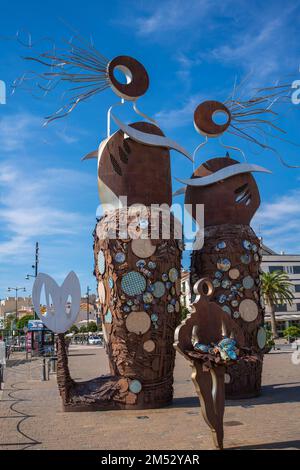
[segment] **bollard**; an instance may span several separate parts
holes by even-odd
[[[43,358],[42,367],[41,379],[42,381],[46,381],[47,380],[46,375],[46,360],[47,359]]]

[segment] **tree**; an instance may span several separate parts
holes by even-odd
[[[267,272],[262,274],[261,279],[262,283],[261,290],[266,303],[270,308],[271,324],[271,328],[273,339],[278,337],[276,324],[275,311],[276,305],[281,305],[287,303],[290,305],[292,304],[294,297],[292,290],[292,284],[289,280],[288,276],[285,272],[280,271],[276,271],[272,272]]]
[[[70,327],[69,332],[71,333],[75,333],[75,334],[79,332],[79,331],[78,327],[74,324]]]
[[[16,328],[19,330],[23,330],[25,326],[26,328],[29,320],[33,320],[34,319],[34,315],[30,314],[28,314],[19,319],[16,323]]]
[[[288,340],[291,339],[293,340],[299,337],[300,337],[300,328],[296,326],[291,326],[287,328],[283,331],[283,333],[284,337],[288,339]]]
[[[81,325],[79,329],[79,332],[82,333],[86,333],[87,331],[87,327],[85,325]]]
[[[95,322],[92,321],[88,323],[87,330],[89,332],[96,332],[97,330],[97,326]]]

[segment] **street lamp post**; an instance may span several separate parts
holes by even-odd
[[[18,319],[18,291],[23,290],[21,291],[26,292],[26,288],[24,287],[8,287],[8,292],[15,291],[15,300],[16,318],[16,323]]]
[[[39,244],[40,243],[36,242],[35,253],[35,262],[32,266],[32,267],[34,270],[34,275],[28,274],[27,274],[25,279],[28,280],[32,277],[32,278],[36,278],[38,274],[39,256]],[[36,319],[38,318],[35,311],[34,312],[34,318]]]
[[[87,329],[89,325],[89,313],[90,315],[89,306],[89,293],[91,289],[90,290],[89,286],[87,286],[86,299],[87,297]]]

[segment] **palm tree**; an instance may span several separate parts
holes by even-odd
[[[261,279],[262,283],[261,290],[265,300],[266,304],[270,307],[271,325],[271,329],[273,338],[276,338],[278,336],[277,331],[275,313],[275,309],[276,305],[288,303],[290,305],[292,304],[294,297],[292,290],[292,284],[289,280],[288,276],[285,272],[279,271],[272,272],[267,272],[262,274]]]

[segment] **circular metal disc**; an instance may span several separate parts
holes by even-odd
[[[133,296],[138,295],[145,291],[146,287],[146,281],[143,275],[136,271],[130,271],[123,276],[121,282],[121,287],[123,291],[126,295]]]
[[[247,276],[243,279],[242,284],[243,282],[243,287],[246,289],[252,289],[252,288],[254,285],[254,280],[251,276]]]
[[[108,63],[108,75],[113,91],[119,96],[128,100],[134,100],[146,93],[149,85],[149,78],[146,70],[142,64],[135,59],[129,56],[118,56]],[[115,69],[121,70],[128,78],[127,83],[123,84],[117,80],[114,74]]]
[[[106,296],[106,292],[104,284],[102,281],[99,281],[98,286],[98,293],[99,301],[101,304],[105,304]]]
[[[106,266],[105,265],[105,258],[104,254],[102,250],[100,250],[98,254],[98,268],[101,275],[103,275],[105,271]]]
[[[112,315],[110,310],[108,310],[104,317],[105,323],[112,323]]]
[[[257,334],[257,343],[260,349],[263,349],[265,347],[266,341],[266,330],[262,327],[260,327]]]
[[[241,317],[244,321],[251,322],[255,320],[257,318],[258,314],[258,309],[257,305],[253,300],[249,299],[245,299],[240,303],[239,310]]]
[[[231,265],[231,261],[226,258],[223,258],[218,260],[217,265],[218,270],[225,272],[226,272],[230,269]]]
[[[194,113],[194,124],[199,133],[209,137],[216,136],[221,134],[226,131],[226,130],[230,124],[231,119],[231,115],[229,110],[223,103],[216,101],[204,101],[197,107]],[[213,115],[218,112],[222,112],[228,116],[228,119],[226,123],[220,125],[215,123],[213,119]]]
[[[230,269],[228,274],[230,278],[234,280],[238,279],[240,275],[240,271],[236,268],[231,268],[233,269]]]
[[[225,373],[224,376],[224,382],[225,384],[229,384],[231,380],[231,378],[229,374],[227,373]]]
[[[151,340],[147,340],[143,345],[143,349],[147,352],[151,353],[152,352],[155,350],[155,342]]]
[[[155,253],[156,249],[156,246],[152,244],[150,239],[135,239],[137,240],[132,240],[131,245],[133,253],[140,258],[147,258],[151,256]]]
[[[171,268],[169,271],[169,278],[171,282],[175,282],[178,278],[179,277],[178,270],[175,268]]]
[[[153,284],[153,296],[157,298],[161,298],[165,293],[165,286],[163,282],[159,281],[158,281]]]
[[[131,312],[126,319],[126,327],[129,332],[132,332],[138,334],[142,334],[146,333],[149,329],[151,325],[151,321],[149,316],[146,312],[142,311],[138,311],[136,312]]]
[[[133,380],[130,382],[129,389],[132,393],[138,394],[142,389],[142,385],[140,381],[136,380]]]

